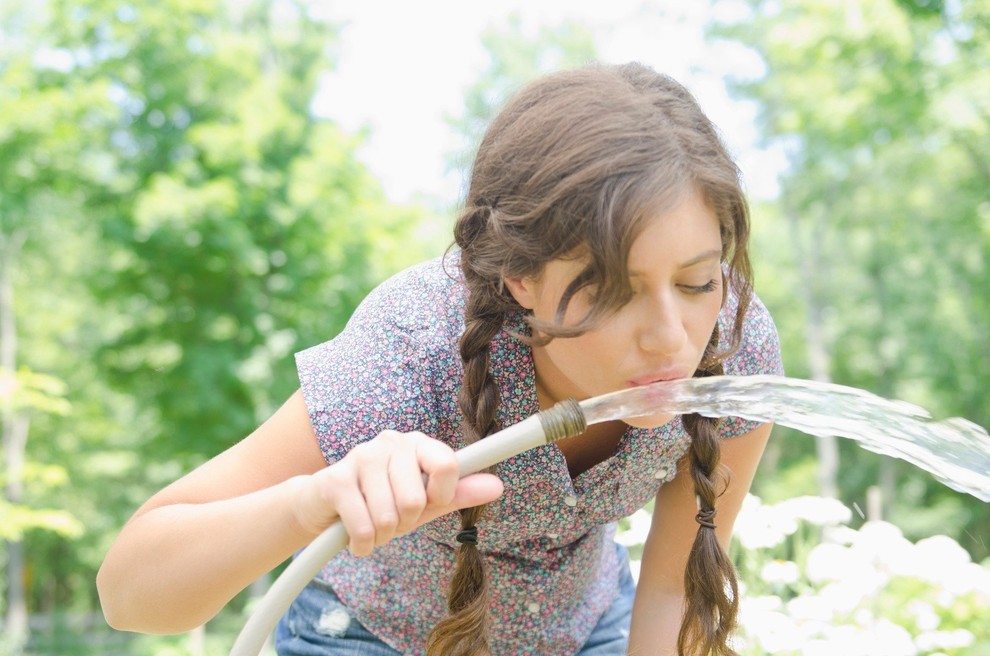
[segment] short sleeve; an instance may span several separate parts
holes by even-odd
[[[321,450],[328,464],[338,461],[353,447],[385,430],[434,432],[434,379],[430,354],[431,332],[430,291],[414,269],[397,275],[374,290],[359,306],[343,331],[336,338],[295,354],[301,388]]]
[[[728,358],[724,364],[724,374],[737,376],[764,374],[771,375],[783,375],[784,371],[778,333],[771,315],[763,303],[754,294],[745,316],[739,349]],[[732,437],[744,434],[756,428],[760,423],[730,416],[721,423],[720,432],[721,437]],[[723,335],[727,335],[731,327],[731,318],[736,303],[731,298],[719,320]]]

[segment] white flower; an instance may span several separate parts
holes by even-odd
[[[851,545],[858,536],[858,532],[854,529],[847,526],[825,526],[822,531],[823,541],[843,545]]]
[[[882,521],[868,521],[859,529],[856,544],[868,545],[878,550],[890,547],[899,547],[902,543],[906,541],[900,528],[888,522]]]
[[[875,616],[872,610],[868,608],[859,608],[853,613],[853,617],[857,624],[862,627],[869,627],[873,625],[875,621]]]
[[[776,509],[782,513],[785,513],[797,520],[802,520],[818,526],[833,526],[847,523],[851,518],[852,514],[849,508],[836,499],[813,496],[802,496],[792,498],[776,504]]]
[[[917,654],[918,650],[914,643],[909,632],[904,628],[888,620],[881,619],[872,627],[871,632],[874,640],[873,649],[868,653],[880,656],[912,656]]]
[[[794,583],[800,578],[800,572],[796,563],[790,561],[774,560],[766,563],[761,569],[761,578],[768,583],[785,585]]]
[[[744,596],[740,600],[739,624],[749,644],[758,643],[762,653],[793,653],[799,650],[809,634],[805,629],[783,611],[783,604],[781,598],[773,595],[748,597]]]
[[[929,582],[937,584],[958,576],[959,572],[966,569],[971,562],[969,554],[957,543],[949,537],[943,535],[939,535],[919,540],[915,546],[912,561],[913,567],[905,568],[904,574]]]
[[[818,583],[830,581],[849,581],[856,582],[868,589],[872,589],[887,579],[877,569],[871,559],[865,558],[853,548],[844,547],[836,544],[822,543],[812,548],[808,555],[805,566],[806,577],[811,581]]]
[[[906,605],[908,610],[914,617],[915,623],[920,630],[925,631],[934,631],[940,624],[941,620],[934,608],[931,604],[920,600],[913,600]]]
[[[915,577],[939,587],[943,595],[954,598],[972,592],[990,596],[990,570],[972,562],[969,553],[950,537],[938,535],[920,540],[915,546],[915,568],[909,573]]]
[[[971,558],[968,552],[963,548],[952,538],[944,535],[936,535],[919,540],[916,544],[919,556],[925,558],[929,558],[960,563],[967,563],[971,562]]]
[[[975,563],[955,563],[950,565],[944,564],[939,568],[941,572],[937,582],[942,587],[944,591],[954,596],[959,596],[974,593],[982,597],[986,600],[990,600],[990,569]]]
[[[958,629],[950,631],[931,631],[923,633],[915,638],[915,642],[918,648],[923,651],[933,651],[939,649],[959,649],[971,646],[975,638],[971,632],[965,629]]]
[[[880,521],[871,521],[863,525],[850,548],[854,554],[856,559],[872,564],[879,569],[895,574],[904,574],[916,567],[914,545],[904,537],[900,529],[892,524]]]
[[[782,543],[786,538],[797,530],[797,522],[788,514],[776,512],[773,506],[764,506],[759,498],[750,494],[746,498],[736,521],[734,533],[740,543],[745,549],[756,550],[774,547]]]
[[[783,602],[779,596],[773,595],[760,595],[749,597],[741,597],[740,602],[740,613],[751,613],[756,614],[764,612],[775,611],[781,608]],[[742,621],[740,625],[746,625]]]
[[[747,629],[754,637],[764,652],[772,654],[781,652],[790,653],[799,652],[806,637],[792,618],[780,612],[766,612],[755,618],[750,618],[750,623],[746,623]]]
[[[827,623],[832,622],[834,615],[834,609],[829,601],[818,595],[804,595],[792,599],[788,601],[786,606],[788,611],[791,616],[800,621],[807,621]]]
[[[644,509],[641,509],[629,516],[630,528],[626,530],[618,532],[615,538],[616,542],[627,547],[631,546],[644,544],[648,535],[652,521],[652,514]]]
[[[983,599],[984,603],[990,604],[990,566],[971,564],[969,568],[969,578],[971,590]]]
[[[873,597],[887,582],[887,578],[875,572],[871,575],[865,575],[861,577],[850,577],[845,580],[830,583],[823,587],[819,593],[819,597],[832,608],[834,613],[843,615],[853,612],[865,598]]]
[[[838,654],[845,656],[913,656],[919,652],[907,631],[902,627],[885,620],[881,620],[868,629],[847,625],[832,628],[819,640],[809,641],[799,652],[804,656],[834,656]]]
[[[845,656],[866,656],[862,634],[863,632],[855,627],[843,625],[829,628],[820,639],[808,641],[799,652],[805,656],[834,656],[838,654]]]

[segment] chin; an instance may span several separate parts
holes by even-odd
[[[646,429],[653,429],[658,428],[672,421],[675,415],[669,414],[660,414],[656,415],[651,415],[629,418],[621,420],[626,424],[635,428]]]

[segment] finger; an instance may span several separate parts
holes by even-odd
[[[426,496],[426,502],[431,505],[445,506],[452,502],[459,477],[459,470],[454,451],[448,445],[433,439],[425,438],[417,443],[417,455],[419,467],[427,477]]]
[[[455,492],[454,498],[449,506],[451,510],[475,506],[489,503],[501,496],[504,490],[503,482],[496,475],[484,473],[478,473],[459,479]]]
[[[504,488],[502,481],[496,475],[484,473],[478,473],[461,478],[457,483],[454,495],[450,503],[442,506],[427,506],[420,518],[418,524],[422,524],[455,510],[490,503],[502,495]]]
[[[364,462],[359,470],[359,486],[374,527],[372,546],[383,544],[394,537],[399,523],[399,516],[396,506],[396,499],[393,491],[390,471],[393,454],[385,452],[380,452]]]
[[[418,519],[427,504],[427,495],[417,453],[417,444],[412,440],[407,440],[406,444],[392,454],[388,471],[397,517],[397,526],[394,534],[406,533],[416,527]]]
[[[349,537],[349,549],[355,556],[367,556],[374,548],[376,529],[363,494],[360,489],[357,480],[356,472],[348,472],[344,475],[339,473],[328,497],[335,508],[340,521],[343,525]]]

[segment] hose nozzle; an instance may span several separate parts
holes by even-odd
[[[584,413],[577,401],[572,398],[568,398],[537,414],[544,432],[546,443],[550,444],[559,440],[581,434],[586,430],[587,425]]]

